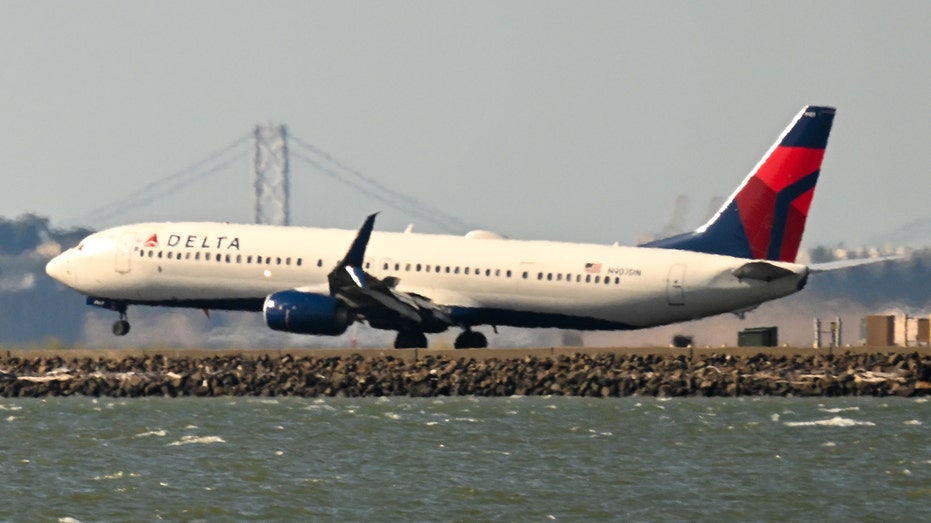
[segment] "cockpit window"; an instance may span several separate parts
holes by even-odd
[[[113,240],[105,238],[100,238],[88,237],[83,240],[75,249],[82,252],[85,254],[94,254],[102,252],[111,251],[115,250],[115,243]]]

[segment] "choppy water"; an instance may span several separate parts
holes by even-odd
[[[917,521],[931,516],[931,402],[924,399],[633,399],[515,398],[372,399],[144,399],[126,400],[73,398],[0,400],[0,520],[5,521],[387,521],[835,521]]]

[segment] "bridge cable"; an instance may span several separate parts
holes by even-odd
[[[103,221],[121,214],[130,209],[148,205],[163,197],[174,193],[183,188],[184,185],[220,171],[234,162],[242,159],[252,153],[251,149],[247,149],[205,170],[199,170],[203,167],[219,160],[232,151],[243,144],[253,139],[253,134],[249,133],[241,137],[224,147],[213,152],[203,159],[191,164],[180,170],[151,182],[139,189],[115,201],[91,210],[73,221],[77,222],[94,221]]]

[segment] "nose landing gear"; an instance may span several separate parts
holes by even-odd
[[[112,330],[113,334],[117,336],[125,336],[130,330],[130,325],[127,319],[125,309],[120,312],[120,318],[113,323]]]
[[[128,305],[126,302],[102,298],[88,297],[86,301],[87,305],[93,306],[118,312],[120,318],[112,325],[112,331],[115,336],[124,336],[129,332],[130,328],[126,313]]]

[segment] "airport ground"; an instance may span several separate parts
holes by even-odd
[[[90,396],[133,397],[144,396],[287,396],[316,397],[564,395],[606,397],[643,396],[910,396],[931,395],[931,347],[851,347],[820,349],[790,347],[658,348],[551,348],[447,350],[343,349],[247,349],[206,350],[165,348],[127,349],[0,349],[0,397]]]

